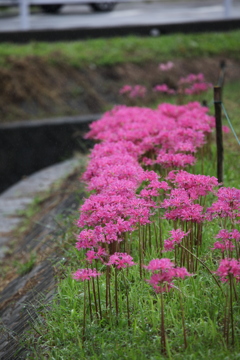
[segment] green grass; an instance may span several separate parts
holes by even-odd
[[[156,58],[161,61],[177,58],[191,58],[201,56],[213,56],[217,55],[228,56],[238,59],[240,58],[240,46],[239,42],[240,34],[240,30],[223,33],[219,32],[213,33],[191,34],[186,35],[182,34],[178,34],[155,37],[138,37],[132,36],[121,38],[98,39],[81,41],[48,43],[40,43],[34,42],[24,45],[19,45],[8,43],[0,43],[0,66],[9,66],[8,57],[22,58],[29,56],[38,56],[47,58],[50,63],[57,63],[61,59],[78,68],[93,64],[98,66],[118,64],[127,62],[142,63]]]
[[[23,262],[19,262],[19,261],[14,262],[14,265],[17,269],[17,273],[21,276],[23,276],[28,273],[34,268],[36,261],[37,256],[36,255],[35,253],[31,253],[30,256],[30,257],[27,261]]]

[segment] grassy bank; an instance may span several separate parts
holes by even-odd
[[[170,58],[190,58],[202,56],[217,56],[215,55],[228,56],[238,59],[240,58],[240,44],[239,46],[240,30],[223,33],[219,32],[215,33],[187,34],[178,34],[155,37],[144,37],[140,38],[132,36],[121,38],[97,39],[93,40],[51,43],[41,43],[33,42],[26,45],[0,44],[0,66],[8,66],[8,57],[15,57],[38,56],[47,58],[50,63],[58,62],[60,58],[71,65],[78,68],[93,64],[98,66],[129,62],[142,63],[156,58],[160,61],[164,61]]]

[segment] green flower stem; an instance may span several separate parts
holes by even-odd
[[[115,268],[115,302],[116,316],[118,317],[119,310],[118,307],[118,289],[117,274],[118,270],[119,269]]]
[[[198,260],[208,271],[211,275],[218,286],[221,290],[223,294],[224,294],[223,290],[220,284],[217,279],[205,263],[194,254],[190,252],[187,248],[180,244],[179,245],[180,247],[184,249],[184,250],[188,252]]]
[[[90,281],[87,282],[88,292],[89,305],[90,317],[91,321],[93,320],[92,311],[91,298],[90,285]]]
[[[161,352],[165,355],[167,354],[166,343],[166,339],[165,326],[164,309],[164,297],[162,292],[161,294]]]

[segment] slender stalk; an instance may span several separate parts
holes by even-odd
[[[151,236],[151,226],[152,225],[148,224],[148,228],[149,232],[148,237],[149,235],[149,247],[151,250],[152,245]]]
[[[157,241],[158,238],[156,226],[156,224],[157,223],[153,222],[154,230],[155,239],[156,249],[158,252],[158,239]]]
[[[163,250],[163,243],[162,234],[161,221],[160,216],[160,212],[159,210],[158,217],[159,233],[159,238],[160,252]]]
[[[95,306],[96,312],[96,317],[99,318],[98,304],[97,299],[95,287],[95,282],[93,277],[92,276],[92,281],[93,293]]]
[[[141,231],[140,222],[139,224],[139,270],[141,280],[142,278],[142,250],[141,235]]]
[[[98,305],[99,309],[100,319],[102,319],[102,312],[101,307],[100,292],[99,279],[97,276],[96,282],[97,280],[97,285],[98,301]],[[96,270],[98,270],[97,263],[96,261]]]
[[[109,285],[108,289],[109,303],[109,307],[110,311],[112,311],[112,307],[111,292],[111,285],[110,287],[111,283],[110,285],[111,277],[111,269],[109,266]]]
[[[106,311],[107,311],[109,304],[109,266],[107,266],[106,273]]]
[[[141,227],[142,231],[141,230],[142,236],[142,247],[143,255],[145,255],[146,247],[146,242],[145,231],[145,227]]]
[[[233,278],[231,274],[229,277],[230,296],[230,302],[229,306],[231,323],[232,342],[232,345],[234,345],[235,335],[234,330],[234,326],[233,309]]]
[[[116,315],[118,318],[118,289],[117,274],[118,270],[115,266],[115,303]]]
[[[236,301],[238,301],[238,296],[236,286],[236,282],[234,281],[231,283],[233,284],[234,296]]]
[[[185,350],[187,347],[187,337],[186,332],[185,321],[185,317],[183,304],[181,291],[179,291],[180,297],[180,304],[182,316],[182,323],[183,331],[184,345]]]
[[[164,300],[163,293],[161,293],[161,351],[165,356],[167,352],[166,349],[166,341],[165,326],[164,309]]]
[[[84,281],[84,298],[83,313],[83,325],[82,334],[82,338],[83,344],[85,340],[85,336],[86,320],[86,281]]]
[[[129,286],[127,284],[125,275],[123,272],[124,286],[125,284],[126,294],[126,298],[127,310],[128,324],[129,328],[131,324],[130,319],[130,314],[129,299],[128,292]],[[128,272],[128,267],[127,270]]]
[[[223,290],[220,284],[217,279],[205,263],[200,259],[196,257],[196,255],[190,252],[187,248],[180,244],[179,245],[179,246],[196,258],[197,258],[198,261],[206,268],[211,275],[218,286],[221,290],[223,294],[224,294]]]
[[[91,297],[90,288],[90,281],[87,282],[88,292],[89,303],[90,317],[91,321],[93,320],[92,311]]]
[[[199,247],[197,244],[196,249],[196,256],[195,260],[196,258],[195,267],[195,272],[197,272],[198,268],[198,263],[199,251]]]
[[[226,293],[226,304],[225,308],[224,325],[224,337],[226,341],[226,344],[228,347],[229,343],[229,307],[228,290]]]

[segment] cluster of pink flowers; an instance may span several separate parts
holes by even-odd
[[[76,249],[86,249],[86,261],[91,264],[97,260],[108,266],[114,266],[118,269],[134,265],[133,259],[126,253],[120,253],[124,239],[124,233],[132,232],[142,225],[150,223],[153,215],[158,207],[165,209],[165,218],[182,222],[194,222],[198,224],[217,216],[225,216],[231,212],[231,219],[239,216],[240,202],[240,190],[223,188],[215,190],[219,184],[215,177],[191,174],[183,170],[176,170],[170,171],[165,181],[161,181],[161,177],[154,170],[144,170],[141,164],[163,168],[182,168],[195,162],[195,152],[204,145],[206,135],[212,131],[215,123],[214,118],[207,114],[207,109],[196,102],[185,105],[160,104],[157,109],[117,106],[112,110],[104,114],[101,119],[91,124],[91,128],[86,137],[100,141],[91,152],[89,164],[82,178],[87,184],[88,190],[93,192],[80,208],[80,217],[76,224],[82,229],[77,236]],[[185,233],[180,229],[170,231],[171,237],[164,242],[165,250],[171,250],[186,237],[190,236],[186,226]],[[210,192],[217,195],[218,201],[207,209],[207,216],[201,200]],[[154,274],[152,284],[160,275]],[[173,278],[173,274],[175,270],[169,273],[169,279]],[[163,195],[163,199],[159,204],[159,195]],[[167,288],[172,284],[170,279]]]
[[[155,91],[163,93],[170,95],[182,94],[189,95],[197,95],[203,92],[205,92],[211,88],[212,88],[212,84],[206,82],[203,74],[201,73],[199,74],[191,74],[184,78],[180,78],[180,79],[176,85],[176,89],[171,88],[166,84],[157,85],[152,89]]]
[[[170,88],[166,83],[155,85],[152,91],[159,92],[164,94],[173,95],[181,94],[188,95],[197,95],[208,90],[212,88],[212,84],[208,83],[205,79],[203,73],[197,74],[189,74],[188,76],[180,78],[180,79],[176,84],[175,88]],[[119,91],[120,95],[126,94],[130,98],[142,98],[146,96],[147,90],[145,86],[141,85],[137,85],[133,86],[129,85],[124,85]],[[159,70],[164,71],[169,71],[174,67],[174,63],[170,61],[166,63],[162,63],[158,65]]]
[[[167,292],[174,286],[173,281],[174,279],[179,278],[183,279],[186,277],[192,275],[183,267],[176,267],[174,263],[170,259],[166,258],[160,259],[154,259],[150,261],[149,265],[145,266],[146,269],[152,272],[151,279],[146,281],[152,286],[156,293],[160,293]]]
[[[145,108],[118,106],[111,111],[106,113],[101,120],[92,124],[88,137],[91,138],[104,141],[104,147],[108,146],[111,147],[116,146],[120,148],[118,153],[119,157],[124,155],[125,159],[122,163],[137,161],[142,156],[144,159],[146,153],[151,151],[153,155],[153,159],[149,159],[151,164],[157,163],[165,167],[175,167],[179,166],[184,167],[195,162],[194,153],[204,144],[206,135],[211,132],[214,127],[214,118],[206,114],[208,108],[202,107],[199,103],[195,102],[180,106],[168,104],[161,104],[156,110]],[[96,167],[96,162],[91,161],[92,165],[89,171],[93,171],[92,167]],[[105,159],[99,167],[102,169]],[[135,157],[131,161],[129,156]],[[133,147],[135,151],[133,156]],[[98,150],[102,150],[99,146]]]
[[[153,171],[143,170],[139,162],[148,162],[166,167],[182,167],[195,162],[194,154],[199,147],[203,146],[205,135],[213,130],[214,118],[206,114],[207,108],[202,107],[199,103],[195,102],[184,106],[165,104],[160,105],[156,110],[145,108],[118,106],[108,112],[98,121],[91,124],[91,129],[86,137],[102,141],[96,144],[90,156],[89,164],[82,178],[87,184],[89,191],[94,191],[80,208],[80,217],[76,224],[82,229],[77,238],[76,249],[88,249],[86,261],[90,262],[94,260],[107,261],[107,256],[104,252],[106,245],[115,242],[122,242],[124,233],[134,231],[137,226],[149,223],[153,212],[156,207],[153,197],[158,196],[160,192],[168,192],[171,188],[166,181],[160,181],[159,176]],[[188,214],[193,220],[193,215],[188,212],[196,212],[197,205],[193,203],[194,191],[203,191],[203,177],[193,181],[198,182],[198,189],[196,184],[187,189],[180,185],[180,178],[185,176],[187,182],[187,173],[181,172],[178,174],[170,173],[168,180],[180,189],[172,190],[167,205],[167,200],[163,203],[163,207],[172,206],[169,201],[176,197],[176,191],[186,192],[184,202]],[[137,196],[137,190],[143,181],[147,184]],[[145,156],[147,152],[151,152],[153,156],[151,159]],[[184,212],[183,206],[180,211]]]
[[[203,175],[194,175],[182,170],[179,171],[171,171],[168,175],[167,179],[175,186],[163,201],[161,205],[164,208],[169,210],[165,214],[165,218],[173,220],[180,220],[188,222],[190,221],[192,222],[201,223],[205,218],[204,210],[203,206],[195,202],[201,197],[206,196],[209,192],[213,192],[215,187],[218,186],[217,178]]]
[[[181,78],[178,83],[178,87],[181,92],[186,94],[187,95],[194,95],[199,94],[206,91],[211,88],[212,88],[212,84],[206,82],[203,73],[198,73],[200,74],[191,74],[184,78]]]
[[[171,236],[170,238],[165,240],[164,243],[164,251],[170,251],[174,250],[174,249],[176,245],[181,243],[185,236],[186,236],[189,234],[189,230],[188,232],[185,232],[180,229],[175,229],[177,230],[171,230],[170,232]]]
[[[207,209],[208,216],[208,220],[210,221],[214,218],[228,218],[237,223],[239,222],[240,212],[240,189],[232,188],[221,187],[218,191],[216,195],[217,195],[218,200],[212,204],[212,206]]]
[[[167,179],[172,183],[179,189],[184,189],[187,193],[190,199],[196,200],[197,199],[201,196],[205,196],[209,193],[214,191],[214,190],[219,184],[217,178],[199,174],[198,175],[192,174],[189,173],[183,170],[179,170],[181,171],[172,171],[168,174]]]
[[[204,75],[201,73],[197,74],[189,74],[188,76],[180,78],[179,83],[180,84],[191,84],[197,82],[203,82],[204,80]]]
[[[240,281],[240,261],[235,259],[222,259],[220,262],[220,264],[216,272],[222,282],[228,282],[230,277],[232,277],[236,279],[236,281]]]
[[[154,91],[164,93],[171,95],[175,95],[176,94],[176,90],[169,88],[170,87],[166,84],[162,84],[160,85],[156,85],[153,89]]]
[[[145,86],[141,85],[136,85],[132,86],[128,85],[124,85],[119,91],[119,94],[124,95],[122,94],[126,94],[131,98],[143,98],[146,94],[147,90]]]
[[[85,268],[83,269],[78,269],[72,276],[72,278],[78,281],[82,281],[89,280],[92,278],[98,277],[102,274],[96,271],[98,270],[94,269],[91,269]]]
[[[125,253],[120,253],[116,252],[112,255],[110,255],[109,260],[107,264],[109,266],[113,265],[118,269],[120,269],[128,267],[135,265],[135,264],[133,261],[133,259],[129,254]]]
[[[229,231],[225,229],[222,229],[216,236],[217,239],[220,239],[220,241],[216,241],[213,246],[212,250],[222,250],[220,251],[224,254],[225,252],[230,253],[234,250],[236,245],[240,242],[240,232],[236,229],[232,230],[234,231]],[[237,251],[237,256],[238,254],[238,249]]]
[[[90,264],[94,261],[92,260],[97,260],[97,259],[104,263],[104,260],[107,255],[108,255],[105,249],[100,247],[99,247],[95,250],[88,250],[86,254],[86,261],[90,263]]]

